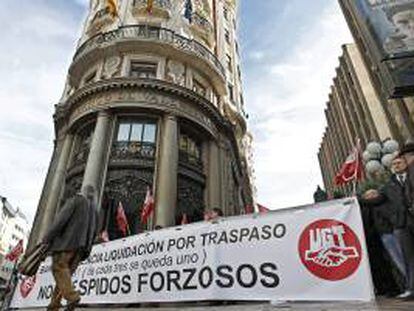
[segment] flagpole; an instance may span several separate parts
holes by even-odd
[[[360,167],[359,168],[360,163],[360,139],[358,138],[356,138],[356,143],[354,151],[356,153],[355,156],[357,162],[356,167],[354,174],[353,187],[353,191],[352,195],[355,196],[357,195],[358,174]]]

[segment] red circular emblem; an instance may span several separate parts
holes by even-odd
[[[337,281],[342,280],[352,275],[359,267],[362,257],[362,250],[360,242],[357,236],[349,226],[339,221],[330,219],[322,219],[314,222],[305,228],[300,237],[299,244],[299,254],[302,262],[309,271],[314,275],[322,279],[332,281]]]

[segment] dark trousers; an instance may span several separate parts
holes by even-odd
[[[396,230],[396,234],[400,242],[402,249],[407,269],[407,289],[414,292],[414,226],[408,226],[407,228],[401,229]]]

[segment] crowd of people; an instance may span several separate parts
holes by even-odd
[[[410,143],[405,145],[392,161],[391,174],[383,184],[366,190],[360,195],[360,201],[373,279],[376,294],[404,299],[414,299],[414,144]]]

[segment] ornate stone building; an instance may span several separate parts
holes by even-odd
[[[31,239],[32,244],[39,240],[66,199],[81,189],[82,185],[91,184],[98,189],[102,228],[107,227],[111,239],[119,237],[115,222],[116,208],[120,201],[124,206],[132,234],[160,225],[164,227],[176,225],[185,212],[191,221],[202,220],[205,208],[221,207],[226,215],[239,214],[246,205],[252,203],[250,152],[245,144],[247,132],[243,101],[237,37],[237,0],[193,0],[189,8],[187,0],[154,0],[152,11],[148,13],[146,0],[118,0],[118,17],[113,17],[106,1],[92,0],[81,38],[70,66],[64,94],[56,107],[55,120],[56,143],[37,213]],[[154,215],[147,228],[140,223],[140,213],[148,185],[153,189],[156,207]]]

